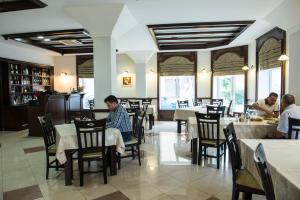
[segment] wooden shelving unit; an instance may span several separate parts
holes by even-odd
[[[5,130],[20,130],[26,128],[28,123],[27,114],[27,108],[29,101],[37,99],[37,95],[39,91],[46,90],[54,90],[54,68],[51,66],[8,59],[0,58],[0,101],[0,105],[2,113],[2,119],[0,119],[0,129]]]

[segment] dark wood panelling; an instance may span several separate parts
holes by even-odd
[[[275,28],[256,39],[256,88],[256,96],[255,98],[257,101],[258,97],[258,92],[259,72],[259,52],[263,45],[268,39],[273,38],[279,41],[281,41],[281,47],[282,47],[281,51],[283,54],[286,50],[286,31],[283,30],[277,27],[275,27]],[[285,90],[286,72],[286,62],[281,62],[281,94],[279,95],[283,96],[285,94]]]
[[[10,39],[27,44],[54,51],[63,54],[87,53],[93,53],[93,41],[89,34],[86,30],[82,29],[71,29],[69,30],[62,30],[50,31],[34,32],[24,33],[6,34],[2,35],[6,40]],[[69,43],[73,41],[77,43],[70,44],[66,45],[65,42]],[[45,38],[37,38],[42,35]],[[45,39],[50,39],[50,41],[45,41]]]
[[[202,49],[215,47],[229,44],[242,33],[251,25],[256,21],[250,20],[248,21],[238,21],[216,22],[187,23],[163,24],[158,24],[148,25],[149,31],[156,43],[159,50],[168,50],[191,49]]]
[[[48,5],[39,0],[19,0],[17,1],[4,1],[0,2],[0,13],[3,12],[8,12],[24,10],[33,9],[43,8],[47,6]]]

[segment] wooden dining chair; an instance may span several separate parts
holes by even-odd
[[[207,108],[207,114],[218,114],[222,116],[220,117],[224,117],[225,115],[225,108],[227,107],[223,106],[212,106],[208,105]]]
[[[140,102],[138,101],[129,101],[130,108],[133,109],[141,109]]]
[[[216,105],[219,106],[223,105],[223,99],[212,99],[212,103],[211,101],[212,105]]]
[[[266,156],[264,150],[263,145],[260,143],[257,147],[254,153],[253,158],[254,156],[254,161],[261,179],[263,187],[265,192],[266,198],[268,200],[275,200],[275,196],[273,184],[271,176],[269,171],[267,167]]]
[[[299,138],[298,135],[299,137],[300,125],[300,119],[293,118],[289,118],[288,120],[289,124],[288,137],[290,139],[299,139]],[[294,132],[295,134],[293,134]],[[292,136],[294,135],[294,137]]]
[[[232,109],[233,104],[233,100],[230,100],[227,111],[226,115],[229,117],[231,117],[233,112]]]
[[[120,170],[121,166],[121,159],[130,157],[134,160],[136,156],[138,157],[139,165],[140,167],[141,165],[140,146],[141,145],[142,137],[142,127],[144,116],[144,112],[142,111],[137,110],[136,113],[135,127],[133,132],[132,139],[129,141],[125,142],[125,151],[127,152],[131,152],[131,153],[124,155],[120,155],[122,154],[118,153],[118,160],[117,158],[118,163],[118,167]]]
[[[93,120],[95,117],[94,112],[91,110],[89,110],[85,109],[87,110],[75,111],[69,111],[67,112],[68,116],[68,123],[71,123],[75,121],[76,120],[86,120],[84,121]]]
[[[217,160],[217,169],[219,169],[220,163],[220,159],[224,154],[224,160],[226,160],[226,143],[224,139],[220,139],[220,115],[218,114],[205,114],[196,112],[195,115],[196,115],[198,131],[199,144],[198,165],[200,165],[202,161],[202,156],[216,158]],[[217,151],[216,155],[208,155],[207,152],[207,148],[213,148],[217,150]],[[203,147],[204,149],[204,155],[203,152]]]
[[[196,98],[194,101],[194,106],[202,106],[203,100],[202,98]]]
[[[106,123],[106,119],[100,119],[102,120],[84,121],[75,121],[75,125],[77,134],[78,146],[78,163],[80,178],[80,186],[83,186],[84,182],[84,174],[91,173],[96,173],[103,172],[104,184],[107,184],[107,149],[105,139],[106,138],[105,131]],[[90,162],[92,161],[102,161],[101,170],[97,171],[84,171],[84,162]]]
[[[143,107],[145,105],[151,105],[152,101],[152,99],[147,99],[149,98],[145,99],[142,99],[142,103]]]
[[[55,168],[56,170],[56,172],[59,168],[63,168],[63,165],[59,165],[59,163],[57,159],[56,158],[56,135],[54,126],[52,122],[52,118],[51,114],[47,114],[44,116],[39,116],[38,118],[41,128],[45,146],[46,154],[46,179],[50,178],[49,177],[49,169],[51,168]],[[51,157],[55,157],[54,158],[51,162],[50,159]]]
[[[189,106],[189,101],[187,100],[179,100],[177,101],[178,105],[178,108],[188,108]]]
[[[128,99],[120,99],[120,103],[118,103],[124,107],[127,107],[128,105]]]
[[[228,126],[223,129],[229,151],[230,158],[232,171],[232,178],[233,182],[232,193],[232,200],[238,200],[239,198],[239,193],[241,192],[245,194],[245,199],[251,199],[252,195],[253,194],[264,195],[264,191],[256,180],[247,169],[243,169],[242,166],[241,156],[239,147],[234,127],[233,123],[230,123]]]

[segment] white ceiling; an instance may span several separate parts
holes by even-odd
[[[271,12],[284,2],[284,0],[192,0],[42,0],[47,3],[48,7],[41,9],[21,11],[0,14],[0,34],[53,30],[79,28],[85,28],[77,21],[65,13],[65,8],[75,6],[101,6],[102,3],[125,3],[135,20],[137,25],[117,39],[117,47],[121,52],[132,51],[140,51],[157,50],[156,46],[148,31],[146,24],[174,23],[198,22],[219,21],[257,20],[254,24],[234,41],[230,46],[247,44],[275,26],[275,25],[268,22],[265,18],[266,16],[270,17]],[[93,23],[98,23],[96,18]],[[109,14],[106,19],[109,19]]]

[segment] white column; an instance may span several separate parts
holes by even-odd
[[[94,80],[95,102],[95,108],[106,108],[104,102],[105,97],[111,94],[114,94],[116,89],[116,84],[117,80],[116,75],[117,75],[116,70],[116,55],[115,40],[110,37],[93,37],[94,59]]]
[[[146,96],[146,63],[136,63],[136,95],[139,98],[145,98]]]

